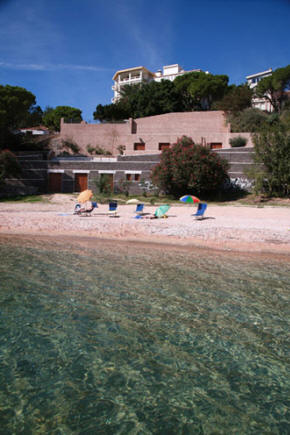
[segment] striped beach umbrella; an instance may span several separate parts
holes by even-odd
[[[195,203],[199,203],[200,201],[200,199],[194,196],[190,195],[185,195],[183,196],[182,196],[179,200],[184,203],[194,204]]]

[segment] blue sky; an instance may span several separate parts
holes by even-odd
[[[271,68],[275,69],[290,64],[290,0],[91,0],[0,0],[0,84],[24,87],[36,96],[37,102],[44,110],[46,106],[66,105],[81,108],[84,120],[93,123],[93,112],[98,104],[109,104],[113,96],[112,77],[117,70],[142,65],[154,72],[166,65],[179,63],[186,71],[197,67],[215,74],[228,74],[231,83],[240,84],[246,81],[244,76]]]

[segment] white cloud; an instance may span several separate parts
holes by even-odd
[[[46,64],[24,63],[0,62],[0,68],[3,68],[15,70],[40,71],[59,71],[64,70],[77,71],[81,71],[104,72],[111,71],[113,70],[103,67],[93,66],[89,65],[85,65],[63,64]]]

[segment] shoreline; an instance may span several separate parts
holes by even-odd
[[[161,246],[165,249],[174,248],[189,250],[213,250],[218,253],[225,252],[247,255],[255,255],[280,256],[290,261],[290,207],[269,207],[265,208],[246,206],[231,206],[209,205],[204,220],[195,220],[192,216],[196,209],[191,206],[172,206],[168,213],[168,219],[134,219],[136,206],[124,205],[118,205],[119,217],[108,216],[108,205],[102,203],[90,217],[81,217],[73,214],[74,200],[69,198],[66,202],[40,203],[0,203],[0,236],[7,237],[53,237],[57,239],[86,239],[120,242],[134,245]],[[146,205],[144,211],[149,214],[154,214],[156,206]]]
[[[215,256],[218,255],[234,257],[248,260],[252,259],[271,260],[271,259],[285,263],[290,263],[290,256],[288,244],[284,253],[280,249],[274,250],[270,247],[261,246],[261,249],[250,249],[249,244],[245,244],[244,249],[237,248],[236,245],[223,244],[223,247],[219,242],[213,243],[200,243],[200,241],[192,241],[189,243],[179,240],[174,240],[168,241],[164,238],[140,238],[136,239],[132,238],[114,237],[98,236],[86,233],[80,234],[40,233],[26,232],[28,233],[6,232],[0,232],[0,244],[4,241],[8,240],[13,243],[14,240],[18,245],[20,240],[26,243],[28,242],[32,244],[43,241],[50,242],[55,242],[56,246],[60,244],[65,247],[70,245],[83,246],[90,249],[96,248],[96,244],[100,244],[112,247],[132,248],[147,251],[151,249],[160,250],[165,254],[168,252],[176,251],[194,254],[211,255]]]

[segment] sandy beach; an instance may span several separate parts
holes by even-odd
[[[75,198],[65,195],[53,195],[47,203],[41,202],[32,203],[14,202],[0,203],[0,234],[17,235],[36,235],[60,237],[95,237],[110,240],[120,240],[133,242],[154,243],[172,246],[199,247],[248,253],[261,253],[282,254],[290,258],[290,207],[272,207],[268,206],[260,207],[233,205],[234,206],[209,205],[203,220],[196,220],[192,215],[195,211],[196,207],[180,204],[172,206],[168,213],[168,219],[134,219],[136,205],[118,205],[118,217],[108,216],[108,204],[99,204],[90,217],[81,217],[73,214]],[[146,204],[144,210],[146,214],[154,213],[157,207]]]

